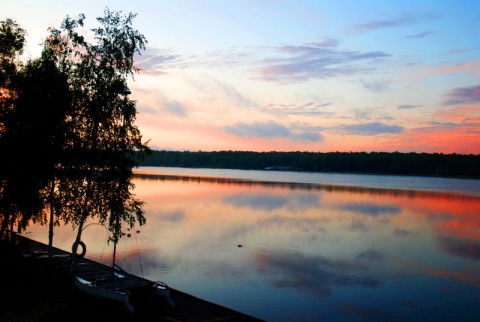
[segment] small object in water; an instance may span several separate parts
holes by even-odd
[[[239,248],[244,246],[241,244],[238,245]]]

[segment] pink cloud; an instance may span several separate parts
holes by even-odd
[[[475,123],[480,125],[480,105],[470,105],[468,106],[458,106],[451,108],[437,111],[435,116],[447,121],[459,123],[465,123],[463,122],[471,123]],[[478,89],[477,92],[480,92]]]
[[[476,124],[471,125],[454,126],[444,125],[435,125],[408,130],[400,135],[396,135],[386,140],[379,140],[364,146],[366,151],[386,151],[440,153],[479,154],[480,154],[480,132]]]
[[[412,79],[416,81],[427,78],[434,77],[438,75],[444,75],[458,73],[474,73],[475,75],[480,74],[480,65],[478,61],[469,61],[461,64],[438,66],[421,67],[417,66],[412,67],[413,69],[413,76],[405,78],[405,81],[411,81]]]
[[[443,105],[448,105],[469,104],[473,104],[480,103],[480,84],[475,86],[454,88],[446,93],[444,95]]]
[[[434,69],[435,72],[439,74],[445,74],[463,72],[471,72],[475,71],[480,70],[480,65],[476,63],[465,63],[467,64],[449,66],[445,66]]]

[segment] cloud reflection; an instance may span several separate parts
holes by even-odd
[[[381,261],[385,258],[384,254],[379,251],[373,249],[369,249],[367,250],[362,252],[357,255],[357,260],[362,260],[374,262]]]
[[[366,225],[363,220],[354,219],[352,222],[350,227],[352,231],[366,231],[368,229]]]
[[[252,236],[256,235],[262,231],[264,232],[269,230],[277,231],[281,229],[300,233],[304,236],[308,236],[309,240],[312,241],[319,239],[321,235],[329,233],[327,229],[321,226],[318,220],[307,218],[300,218],[277,216],[272,217],[267,217],[249,224],[232,226],[228,229],[225,229],[219,238],[222,240],[227,241],[240,237],[247,240]]]
[[[440,249],[452,255],[467,258],[476,260],[480,260],[480,241],[474,240],[468,240],[459,238],[451,237],[440,237],[439,240],[439,244]]]
[[[317,207],[320,205],[319,200],[319,196],[316,194],[296,194],[285,196],[266,194],[238,194],[229,196],[223,199],[225,203],[233,205],[239,208],[248,207],[254,209],[272,210],[286,207],[291,210],[296,210],[311,207]]]
[[[361,266],[344,259],[333,259],[318,255],[307,255],[300,251],[296,251],[281,249],[264,249],[257,252],[255,256],[255,263],[260,274],[270,282],[273,287],[282,288],[295,288],[312,294],[316,296],[323,297],[330,295],[333,287],[344,287],[355,286],[372,288],[381,286],[380,280],[367,276],[357,276],[358,272],[362,270]]]
[[[391,215],[398,214],[402,211],[399,207],[393,206],[385,206],[377,204],[363,203],[347,203],[337,207],[342,210],[351,211],[357,213],[366,214],[372,216],[376,216],[386,214]]]
[[[182,211],[173,211],[162,215],[162,217],[163,219],[168,221],[175,222],[181,222],[185,217],[185,213]]]
[[[412,236],[415,234],[411,231],[406,229],[396,228],[393,230],[393,234],[397,236],[403,237],[407,237]]]
[[[247,207],[255,209],[264,209],[269,210],[278,209],[284,207],[290,200],[286,197],[276,196],[264,194],[262,195],[256,195],[240,194],[238,195],[228,196],[224,199],[224,203],[233,205],[239,208],[243,207]]]

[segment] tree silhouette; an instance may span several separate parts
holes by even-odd
[[[83,28],[85,17],[82,13],[75,19],[66,17],[59,28],[51,28],[45,41],[41,57],[29,61],[23,66],[17,59],[23,50],[25,31],[10,19],[0,22],[0,62],[2,69],[0,75],[1,112],[0,117],[0,148],[2,152],[0,167],[0,212],[3,216],[1,231],[2,235],[8,224],[19,223],[19,229],[32,220],[44,223],[48,220],[43,211],[50,209],[49,244],[53,239],[53,226],[60,219],[66,223],[71,223],[77,232],[72,251],[72,266],[85,222],[89,218],[95,218],[111,232],[109,240],[117,243],[122,234],[122,223],[132,227],[137,222],[142,226],[145,222],[143,202],[133,196],[132,170],[150,149],[143,142],[139,129],[134,123],[136,116],[136,102],[121,95],[127,88],[127,82],[138,70],[134,65],[133,57],[145,49],[146,38],[131,26],[136,15],[110,11],[107,7],[103,17],[96,18],[100,26],[92,30],[91,42],[85,40]]]
[[[26,31],[19,26],[15,21],[8,19],[0,22],[0,151],[2,151],[2,158],[0,158],[0,212],[3,216],[0,231],[0,240],[9,225],[11,229],[21,213],[38,213],[39,203],[38,191],[35,191],[35,184],[32,179],[22,173],[25,163],[18,163],[19,158],[17,152],[21,153],[27,150],[26,146],[17,145],[17,142],[22,140],[29,124],[23,124],[20,119],[23,113],[15,108],[19,95],[19,75],[21,67],[18,57],[22,54],[25,43],[25,37]]]
[[[106,9],[103,17],[97,18],[100,26],[92,30],[95,43],[89,43],[77,30],[84,25],[85,16],[81,14],[77,19],[66,18],[59,29],[51,29],[47,42],[56,57],[60,67],[68,76],[73,108],[68,116],[70,132],[65,143],[65,158],[62,163],[66,180],[59,183],[59,189],[63,195],[63,200],[69,200],[69,206],[64,212],[64,221],[72,223],[77,230],[77,235],[72,251],[72,267],[86,218],[95,217],[111,231],[109,240],[116,243],[122,234],[121,227],[123,221],[131,227],[138,221],[140,225],[146,223],[141,202],[133,197],[132,190],[132,168],[138,164],[137,154],[147,153],[149,149],[142,141],[140,131],[134,124],[136,113],[135,102],[118,95],[127,88],[127,79],[138,71],[133,64],[133,57],[145,49],[146,39],[136,30],[131,27],[135,14],[126,15]]]

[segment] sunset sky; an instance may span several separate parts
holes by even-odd
[[[368,151],[480,154],[480,0],[434,1],[340,0],[221,0],[105,1],[1,0],[0,20],[13,19],[28,31],[26,57],[38,57],[48,27],[59,27],[65,16],[75,17],[81,13],[86,14],[87,29],[97,26],[95,18],[103,15],[104,9],[138,14],[133,24],[147,39],[148,47],[135,61],[142,72],[129,82],[138,112],[136,123],[152,149],[163,150],[218,151],[222,150],[331,152],[336,151]]]

